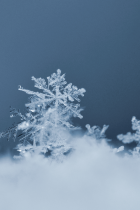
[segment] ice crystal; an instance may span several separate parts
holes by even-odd
[[[22,91],[30,95],[29,102],[25,104],[26,108],[26,112],[25,115],[21,114],[20,110],[10,107],[10,117],[14,117],[19,116],[21,120],[19,123],[15,124],[6,131],[1,133],[0,132],[0,137],[7,137],[8,141],[12,135],[15,141],[17,134],[18,130],[20,132],[18,136],[20,143],[15,148],[23,154],[27,151],[38,151],[45,154],[51,154],[55,158],[62,155],[70,150],[71,148],[67,142],[66,133],[67,130],[76,128],[71,124],[71,118],[74,117],[82,118],[81,112],[82,110],[79,103],[80,101],[79,96],[84,96],[85,90],[84,88],[79,89],[71,83],[69,85],[65,80],[65,74],[61,75],[61,71],[59,68],[56,73],[54,73],[49,77],[47,77],[48,83],[47,85],[45,79],[32,77],[35,84],[34,86],[43,92],[36,92],[25,89],[19,85],[18,90]]]
[[[91,126],[88,124],[86,125],[87,131],[87,135],[90,136],[95,137],[93,138],[98,139],[105,138],[105,133],[109,126],[107,125],[103,125],[103,128],[102,129],[98,126],[89,127]]]
[[[113,149],[114,153],[118,153],[124,151],[124,146],[120,146],[119,148],[115,148]]]
[[[140,120],[137,120],[136,117],[132,117],[132,121],[131,119],[132,125],[132,129],[136,131],[135,133],[128,132],[128,133],[124,135],[122,134],[117,135],[117,138],[124,143],[130,143],[134,141],[138,143],[139,145],[140,141]]]
[[[137,120],[136,117],[132,117],[132,121],[131,119],[132,125],[132,130],[136,131],[135,132],[135,133],[128,132],[128,133],[124,135],[125,134],[121,134],[117,135],[117,138],[124,143],[128,143],[135,142],[137,143],[137,147],[135,147],[133,151],[129,151],[134,155],[139,154],[140,150],[140,120]]]

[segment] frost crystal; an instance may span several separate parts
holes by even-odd
[[[137,131],[134,133],[129,132],[126,134],[125,135],[121,134],[118,135],[117,138],[124,143],[130,143],[134,141],[139,143],[138,144],[140,143],[140,120],[137,120],[136,117],[132,117],[132,121],[131,119],[132,125],[132,129]]]
[[[90,136],[95,137],[93,138],[98,139],[105,138],[105,133],[109,126],[108,125],[104,125],[102,129],[98,126],[89,127],[91,126],[88,124],[86,125],[87,131],[87,135]]]
[[[12,135],[14,140],[16,139],[17,133],[19,130],[20,132],[18,136],[20,143],[15,148],[23,154],[27,151],[37,151],[48,155],[51,154],[55,158],[64,154],[68,152],[71,148],[67,142],[66,133],[67,129],[72,129],[76,128],[69,122],[72,117],[79,117],[80,119],[83,117],[80,112],[82,111],[79,104],[80,101],[79,96],[84,96],[85,90],[84,88],[79,89],[71,83],[69,85],[65,80],[65,74],[61,75],[61,71],[59,68],[56,73],[54,73],[49,77],[47,77],[48,83],[47,85],[45,79],[32,77],[35,84],[34,86],[43,92],[36,92],[25,89],[19,85],[18,90],[22,91],[30,95],[29,101],[26,105],[26,111],[25,115],[22,115],[19,110],[10,107],[10,117],[14,117],[19,116],[22,122],[15,124],[11,127],[5,132],[0,133],[0,137],[7,137],[7,141]],[[77,101],[79,103],[74,103]]]
[[[131,119],[132,125],[132,129],[135,130],[135,133],[128,132],[128,133],[124,135],[122,134],[117,135],[117,138],[124,143],[138,142],[137,143],[137,147],[133,149],[135,150],[131,151],[130,152],[134,155],[135,155],[139,153],[140,149],[140,120],[137,120],[136,117],[132,117],[132,121]]]

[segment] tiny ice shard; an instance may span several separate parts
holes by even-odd
[[[124,150],[124,146],[120,146],[119,148],[115,148],[112,150],[116,153],[118,153]]]

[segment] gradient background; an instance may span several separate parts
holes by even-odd
[[[1,99],[0,104],[0,130],[2,131],[8,128],[14,120],[9,118],[9,105],[20,109],[24,112],[24,105],[27,101],[28,95],[17,90],[19,84],[28,89],[34,90],[31,76],[40,77],[45,78],[54,72],[59,68],[66,74],[66,80],[78,86],[79,88],[84,87],[87,92],[82,100],[81,105],[85,107],[83,114],[84,118],[75,122],[83,127],[88,123],[92,125],[98,125],[109,124],[110,126],[107,132],[107,137],[112,138],[114,143],[118,145],[122,144],[116,139],[116,134],[125,133],[131,130],[131,117],[135,116],[140,119],[140,0],[90,0],[86,1],[82,0],[15,0],[0,0],[0,95]],[[8,142],[1,138],[1,146],[0,150],[1,154],[9,148],[11,150],[16,143]]]

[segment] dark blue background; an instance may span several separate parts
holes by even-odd
[[[22,85],[25,88],[33,89],[33,83],[30,76],[40,77],[45,78],[54,72],[59,68],[66,74],[66,80],[78,86],[79,88],[84,87],[87,91],[80,105],[85,106],[85,111],[83,112],[84,118],[75,122],[83,127],[88,123],[92,125],[98,125],[109,124],[110,126],[106,135],[119,145],[116,139],[116,135],[120,133],[125,133],[131,129],[131,117],[134,115],[140,119],[140,0],[86,0],[25,0],[1,0],[0,4],[0,96],[1,100],[0,105],[0,130],[3,131],[12,124],[13,120],[9,118],[9,105],[19,108],[23,111],[28,96],[24,93],[17,90],[18,85]],[[1,139],[1,152],[9,147],[13,148],[13,143],[8,143]]]

